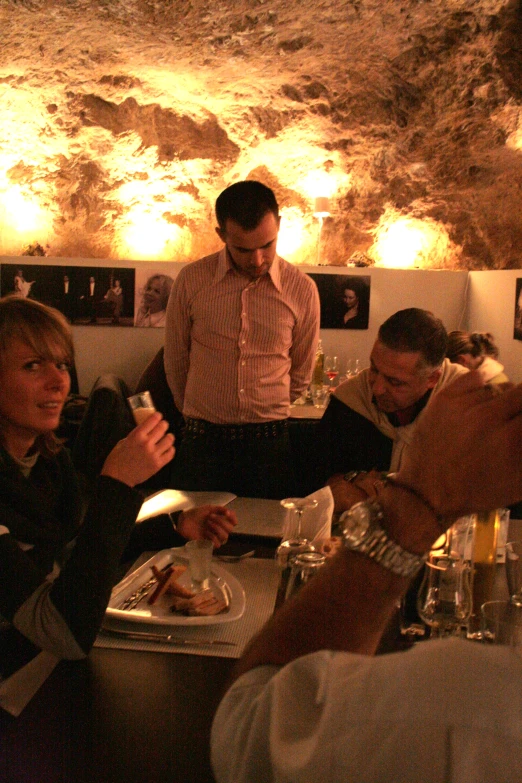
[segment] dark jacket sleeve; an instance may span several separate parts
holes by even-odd
[[[389,470],[393,441],[378,430],[373,423],[336,398],[333,395],[318,427],[318,446],[316,468],[318,484],[323,484],[335,473],[344,473],[354,470],[368,470],[375,469],[383,471]]]
[[[116,580],[119,562],[132,531],[142,500],[140,493],[124,484],[106,476],[101,476],[96,482],[85,518],[70,556],[50,591],[50,596],[55,606],[61,614],[82,649],[87,652],[93,644],[102,621],[112,588]]]

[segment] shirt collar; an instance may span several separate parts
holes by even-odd
[[[223,279],[228,272],[239,274],[235,269],[231,262],[225,245],[218,254],[218,261],[213,281],[213,283],[217,283]],[[280,257],[276,254],[273,262],[268,272],[268,276],[277,290],[281,293],[281,280]]]

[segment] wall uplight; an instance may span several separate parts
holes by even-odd
[[[320,218],[322,226],[322,219],[331,215],[330,207],[329,198],[324,196],[320,196],[315,198],[314,213],[314,217]]]
[[[317,265],[321,265],[321,240],[324,218],[330,216],[330,207],[329,198],[325,196],[320,196],[315,198],[314,215],[319,221],[319,227],[317,235]]]

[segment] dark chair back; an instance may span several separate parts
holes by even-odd
[[[181,438],[184,423],[183,416],[176,406],[166,377],[164,366],[164,347],[162,346],[154,357],[149,363],[143,372],[136,386],[135,393],[149,390],[157,410],[161,412],[170,425],[170,431],[174,434],[177,439]]]
[[[79,427],[72,451],[72,459],[77,470],[85,475],[90,483],[98,476],[108,455],[119,440],[125,437],[134,428],[135,423],[127,401],[130,391],[123,380],[113,374],[106,374],[99,377],[94,384],[90,394],[84,416]]]

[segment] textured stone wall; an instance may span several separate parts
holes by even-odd
[[[522,2],[415,0],[287,0],[282,4],[259,0],[156,0],[0,0],[0,253],[32,253],[39,244],[49,256],[193,259],[216,248],[212,203],[222,188],[239,178],[256,177],[274,188],[283,209],[282,251],[294,262],[342,264],[355,257],[378,263],[387,261],[386,239],[393,239],[406,259],[409,241],[417,235],[416,265],[476,269],[522,267]],[[314,196],[330,195],[331,213],[321,229],[313,214]]]

